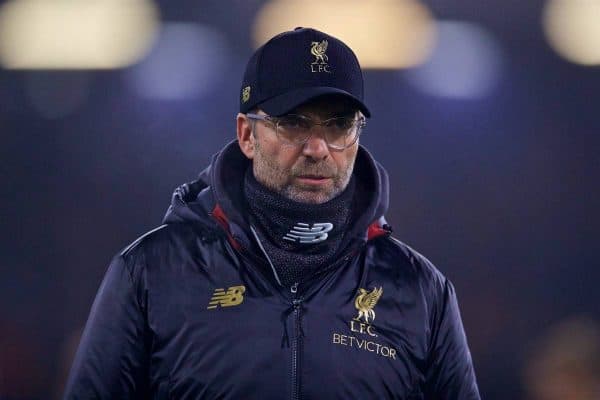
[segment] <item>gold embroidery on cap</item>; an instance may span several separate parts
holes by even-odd
[[[246,86],[242,91],[242,102],[247,103],[250,98],[250,94],[251,88],[250,86]]]
[[[315,61],[311,63],[311,72],[322,72],[331,73],[328,62],[328,57],[326,53],[325,55],[328,45],[328,40],[323,40],[320,42],[312,42],[310,53],[315,57]]]

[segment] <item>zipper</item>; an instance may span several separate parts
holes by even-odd
[[[240,245],[240,249],[234,249],[229,242],[230,241],[225,241],[225,245],[228,250],[229,254],[234,258],[240,258],[246,262],[250,267],[255,267],[256,264],[264,262],[263,260],[259,260],[246,248],[242,245]],[[289,305],[290,299],[286,292],[287,288],[285,288],[277,282],[277,285],[273,285],[273,292],[279,297],[287,304]],[[252,268],[257,274],[270,283],[270,277],[266,274],[259,268]],[[268,267],[269,263],[264,264]],[[283,291],[277,289],[284,289]]]
[[[279,285],[282,286],[282,284],[275,268],[271,260],[263,246],[257,233],[252,225],[250,225],[251,232],[252,232],[260,248],[268,262],[275,277]],[[296,290],[297,288],[297,283],[296,285]]]
[[[301,305],[303,300],[302,297],[297,298],[298,282],[291,286],[290,290],[294,297],[292,302],[293,306],[294,322],[294,337],[292,343],[292,394],[291,396],[292,400],[300,400],[300,379],[299,375],[300,363],[300,356],[302,345],[301,313]]]

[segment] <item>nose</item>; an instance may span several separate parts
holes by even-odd
[[[303,148],[303,154],[308,157],[315,159],[325,159],[329,154],[329,149],[323,133],[319,132],[321,130],[313,128],[312,134],[304,145]]]

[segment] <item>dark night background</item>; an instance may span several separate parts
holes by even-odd
[[[398,238],[424,254],[455,284],[483,399],[527,399],[524,369],[541,336],[557,322],[576,316],[600,320],[599,264],[597,256],[600,227],[600,105],[600,67],[582,67],[560,57],[545,41],[540,20],[544,1],[424,0],[436,19],[469,21],[481,25],[496,39],[502,50],[501,72],[489,94],[476,98],[443,98],[424,93],[409,83],[410,73],[398,70],[366,70],[366,100],[373,114],[361,141],[390,172],[391,206],[387,216]],[[88,71],[46,71],[0,70],[0,147],[2,187],[0,227],[0,399],[42,399],[59,398],[78,338],[110,257],[143,233],[159,225],[175,186],[194,179],[216,151],[234,137],[237,96],[245,63],[252,52],[250,24],[263,1],[159,1],[162,21],[196,22],[220,32],[227,47],[223,62],[206,93],[181,100],[148,99],[137,96],[128,83],[136,68]],[[47,108],[79,96],[80,87],[85,87],[85,98],[74,112],[43,115],[28,95],[33,84]]]

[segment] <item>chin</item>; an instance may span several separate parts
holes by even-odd
[[[335,195],[331,193],[327,193],[305,190],[307,191],[294,191],[286,194],[286,197],[294,201],[302,203],[313,204],[321,204],[326,202],[332,199]]]

